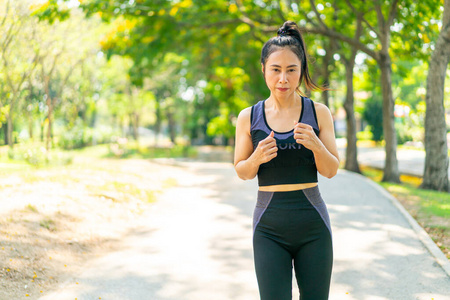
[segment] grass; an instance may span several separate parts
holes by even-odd
[[[127,158],[137,158],[141,159],[158,158],[165,158],[188,157],[195,157],[197,153],[194,147],[180,145],[176,145],[172,147],[157,147],[141,145],[137,143],[133,142],[129,142],[121,151],[117,150],[118,148],[113,144],[110,145],[110,150],[106,157]]]
[[[146,203],[151,203],[156,201],[156,191],[141,188],[131,183],[115,181],[111,181],[113,182],[108,182],[103,185],[90,185],[86,186],[87,188],[92,194],[109,199],[114,202],[127,202],[134,198],[139,199]]]
[[[193,150],[186,147],[160,148],[151,148],[131,143],[127,145],[128,153],[120,157],[111,154],[110,145],[99,145],[76,150],[51,149],[51,152],[64,154],[60,157],[72,157],[68,164],[39,164],[39,160],[46,157],[37,152],[35,159],[27,161],[22,154],[29,153],[27,148],[34,145],[15,145],[12,156],[8,147],[0,146],[0,200],[9,200],[5,195],[14,194],[15,207],[0,214],[0,265],[0,299],[24,299],[24,286],[28,286],[26,291],[33,299],[43,291],[48,292],[73,272],[77,273],[87,260],[113,249],[120,244],[120,236],[146,221],[146,215],[151,213],[150,208],[159,198],[162,191],[178,185],[175,173],[170,173],[170,177],[160,170],[160,165],[149,163],[147,168],[146,160],[168,154],[173,157],[180,156]],[[57,156],[50,156],[61,162]],[[140,158],[131,160],[126,158]]]
[[[25,206],[25,210],[28,211],[35,213],[38,213],[38,209],[33,205],[31,204],[27,204],[29,205]]]
[[[56,230],[56,226],[55,221],[47,217],[46,217],[40,221],[39,225],[42,227],[47,229],[51,231],[55,231]]]
[[[402,183],[398,184],[386,182],[381,182],[383,171],[367,167],[361,167],[362,173],[382,186],[401,202],[404,207],[429,234],[446,256],[450,259],[450,217],[450,193],[420,189],[419,187],[422,182],[421,178],[413,176],[401,175],[400,179]]]
[[[28,170],[33,166],[39,168],[47,168],[53,166],[61,166],[70,165],[75,157],[80,156],[95,158],[135,158],[144,159],[159,158],[196,157],[197,151],[195,147],[183,145],[177,145],[170,147],[157,147],[142,143],[138,143],[134,141],[128,141],[122,144],[116,143],[104,144],[85,147],[80,149],[68,150],[57,148],[52,148],[47,156],[43,143],[39,142],[16,144],[11,151],[8,146],[0,146],[0,162],[2,165],[2,172],[17,170]]]

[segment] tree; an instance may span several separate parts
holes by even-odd
[[[447,142],[447,132],[445,118],[445,110],[443,102],[444,96],[444,87],[447,69],[450,59],[450,0],[446,0],[444,6],[444,11],[442,21],[442,28],[436,43],[435,48],[430,60],[427,81],[425,131],[425,139],[426,157],[422,188],[433,189],[443,191],[449,191],[448,171],[449,165]]]
[[[346,158],[344,168],[354,172],[361,173],[358,162],[357,157],[356,121],[354,106],[354,86],[353,82],[354,76],[354,69],[356,56],[358,51],[354,48],[351,48],[349,59],[342,55],[342,59],[346,72],[346,95],[344,104],[344,108],[346,112],[346,128],[347,132],[346,137],[347,137]],[[362,19],[358,16],[354,39],[359,41],[362,29]]]
[[[36,22],[36,20],[28,15],[24,3],[17,3],[7,0],[4,7],[0,8],[5,10],[4,16],[0,22],[0,38],[1,72],[3,73],[6,84],[2,84],[2,94],[4,94],[5,103],[1,103],[1,107],[5,108],[7,124],[6,141],[12,149],[14,143],[12,134],[13,130],[13,114],[27,80],[36,67],[38,59],[39,51],[29,43],[35,39],[36,35],[36,31],[32,29]]]

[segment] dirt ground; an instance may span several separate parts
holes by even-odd
[[[164,190],[177,185],[176,178],[180,169],[167,166],[161,168],[158,164],[143,160],[88,159],[84,157],[75,159],[71,166],[27,171],[0,171],[0,299],[36,299],[48,291],[55,288],[71,274],[81,271],[90,259],[116,249],[123,234],[146,220],[149,216],[148,212],[153,203]]]

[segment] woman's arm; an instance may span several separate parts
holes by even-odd
[[[276,141],[273,137],[274,133],[273,132],[265,139],[259,142],[258,146],[254,151],[250,133],[251,119],[250,121],[251,113],[251,106],[241,111],[238,117],[236,127],[236,135],[235,146],[234,163],[235,169],[239,177],[244,180],[253,179],[256,175],[261,164],[271,160],[277,155]]]
[[[318,138],[310,125],[301,123],[297,123],[294,131],[295,133],[294,137],[296,141],[312,151],[313,151],[317,169],[320,174],[328,178],[332,178],[336,175],[339,165],[339,156],[336,143],[332,116],[328,108],[324,105],[319,103],[315,103],[316,113],[320,132]]]

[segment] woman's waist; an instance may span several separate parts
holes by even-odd
[[[278,190],[266,190],[269,191],[280,191],[304,189],[304,188],[311,187],[313,183],[317,184],[318,179],[317,176],[317,169],[315,165],[297,166],[292,166],[277,168],[269,168],[260,166],[258,173],[258,185],[261,187],[275,186],[279,186],[281,188]],[[306,186],[302,186],[303,184],[307,184]],[[308,186],[309,183],[311,186]]]
[[[314,187],[318,185],[318,183],[316,182],[310,182],[308,183],[287,184],[279,184],[273,185],[259,186],[259,191],[266,192],[285,192],[301,190]]]

